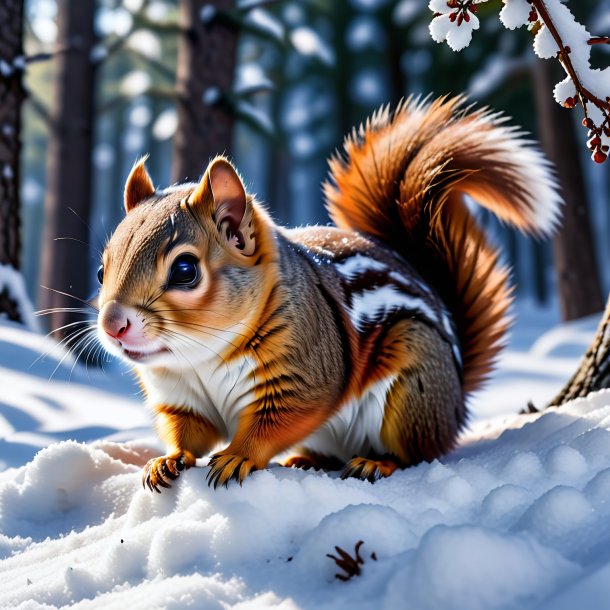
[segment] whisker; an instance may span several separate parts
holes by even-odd
[[[77,364],[81,358],[83,353],[85,352],[90,345],[96,345],[96,341],[97,337],[96,333],[91,333],[91,335],[84,335],[84,339],[86,340],[85,346],[80,350],[77,356],[74,360],[73,364],[70,371],[69,380],[71,380],[73,372]],[[87,359],[85,359],[85,367],[87,370]]]
[[[91,244],[83,240],[77,238],[71,237],[58,237],[53,239],[56,241],[73,241],[81,244],[87,247],[88,249],[91,248]],[[102,251],[98,248],[96,248],[97,254],[96,260],[102,257]],[[93,259],[95,257],[91,256],[89,257]]]
[[[32,362],[28,368],[28,370],[30,369],[41,360],[45,358],[51,354],[54,350],[60,348],[63,344],[68,342],[71,335],[67,335],[49,349],[42,353]],[[48,337],[59,330],[79,325],[84,325],[91,324],[91,320],[82,320],[67,324],[61,327],[46,334],[46,337]]]
[[[69,347],[64,355],[60,360],[54,369],[49,378],[49,382],[50,381],[68,356],[73,356],[73,352],[75,348],[82,339],[86,337],[88,333],[93,331],[93,327],[83,329],[79,330],[72,334],[67,337],[68,340],[73,340],[75,343]],[[78,341],[76,341],[76,337],[79,337]]]
[[[169,308],[165,309],[152,309],[151,311],[155,313],[175,313],[192,311],[203,312],[210,312],[225,318],[234,325],[242,325],[248,330],[254,334],[256,330],[245,322],[241,320],[236,320],[226,314],[207,308],[177,308],[175,309]]]
[[[225,315],[225,317],[234,324],[225,330],[230,330],[235,326],[241,325],[253,335],[251,336],[246,335],[237,331],[233,331],[237,336],[241,336],[246,340],[250,340],[257,334],[257,330],[254,329],[249,325],[242,321],[236,321]],[[187,321],[180,321],[168,320],[162,316],[158,316],[165,321],[163,322],[174,324],[179,324],[183,326],[189,325],[194,328],[199,327],[205,329],[210,329],[219,332],[224,332],[223,330],[215,327]],[[211,309],[195,308],[187,308],[183,309],[151,309],[150,312],[157,314],[164,312],[199,311],[203,312],[210,311],[216,314],[218,313]],[[280,348],[283,347],[283,342],[277,341],[272,337],[264,336],[263,341],[269,345]]]
[[[104,243],[100,239],[100,237],[98,233],[92,229],[91,225],[80,216],[72,207],[68,207],[68,210],[76,216],[80,221],[88,230],[90,236],[93,235],[98,243],[100,244]],[[99,244],[97,248],[99,252],[100,249]],[[87,246],[91,246],[88,243]]]
[[[216,355],[221,362],[224,363],[227,368],[227,372],[229,371],[227,362],[220,354],[204,343],[177,331],[171,329],[160,327],[156,327],[151,324],[151,327],[166,334],[180,339],[188,344],[193,344],[204,348]]]
[[[83,308],[69,307],[56,307],[35,311],[34,315],[38,316],[49,315],[53,313],[65,312],[70,313],[79,313],[88,314],[91,312],[88,310]]]
[[[41,284],[41,288],[60,294],[67,297],[72,298],[86,305],[95,311],[99,313],[99,309],[87,301],[81,298],[71,294],[55,289],[42,285]]]
[[[225,332],[221,329],[220,329],[206,325],[196,323],[176,321],[165,321],[165,325],[173,325],[188,328],[192,328],[201,329],[204,333],[223,341],[237,350],[241,345],[234,343],[221,335],[217,335],[209,331],[214,331],[220,333]],[[246,339],[250,338],[247,335],[235,332],[234,334],[242,337]]]
[[[83,339],[84,339],[79,346],[79,351],[74,361],[70,371],[69,379],[71,380],[73,372],[78,362],[84,362],[85,370],[87,373],[87,377],[90,382],[88,366],[88,361],[89,353],[91,346],[95,346],[95,336],[93,333],[90,335],[85,335]]]

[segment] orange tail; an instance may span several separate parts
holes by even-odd
[[[539,235],[549,234],[558,222],[561,200],[549,163],[516,128],[504,125],[506,118],[485,109],[473,111],[464,107],[464,98],[440,98],[430,103],[412,99],[399,106],[393,115],[384,107],[345,140],[345,156],[337,156],[330,161],[331,181],[324,185],[329,215],[339,227],[353,229],[379,238],[401,253],[439,293],[453,314],[461,342],[464,365],[464,389],[468,394],[482,383],[492,368],[510,322],[507,313],[512,298],[507,268],[499,265],[497,252],[489,243],[468,209],[463,196],[467,195],[505,221],[524,231]]]

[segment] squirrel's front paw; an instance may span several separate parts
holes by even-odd
[[[213,485],[215,489],[220,485],[227,487],[230,480],[235,480],[241,485],[244,479],[252,472],[257,469],[254,461],[246,457],[230,453],[220,452],[210,458],[209,464],[210,470],[207,475],[208,485]]]
[[[372,483],[381,478],[389,477],[399,466],[395,460],[390,458],[376,460],[356,456],[347,463],[344,468],[341,477],[342,479],[351,478],[357,478],[363,480],[367,480]]]
[[[146,489],[146,485],[152,491],[156,491],[161,494],[159,487],[170,488],[173,480],[177,479],[182,471],[189,468],[195,464],[195,457],[189,452],[182,452],[170,455],[154,458],[148,461],[143,470],[142,477],[142,484]]]

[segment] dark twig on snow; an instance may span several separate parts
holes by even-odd
[[[361,566],[365,563],[360,554],[360,549],[364,543],[361,539],[356,543],[353,557],[339,546],[335,546],[336,555],[328,554],[326,556],[334,561],[340,569],[344,571],[344,573],[338,573],[334,576],[339,580],[346,581],[350,580],[353,576],[357,576],[361,574]],[[376,561],[377,557],[374,551],[371,555],[371,559]]]

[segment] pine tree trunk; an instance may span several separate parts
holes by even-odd
[[[20,137],[21,117],[21,106],[25,96],[22,80],[22,71],[19,60],[23,60],[23,12],[24,8],[22,0],[6,0],[0,4],[0,264],[19,269],[20,235],[20,206],[19,189],[20,169],[19,164],[21,145]],[[12,320],[22,322],[18,304],[5,286],[0,292],[0,315],[5,316]]]
[[[90,238],[88,228],[91,198],[91,162],[93,119],[94,66],[90,58],[95,39],[93,26],[94,20],[94,0],[57,0],[57,22],[58,26],[57,47],[63,51],[56,56],[55,88],[51,119],[51,128],[47,153],[47,182],[45,192],[45,225],[43,235],[40,285],[67,293],[81,299],[89,297],[90,279],[88,243]],[[41,308],[83,307],[79,301],[43,288],[40,293]],[[48,316],[50,329],[56,329],[83,317],[69,312],[57,312]]]
[[[586,396],[591,392],[610,387],[610,296],[606,308],[595,337],[576,372],[559,394],[548,406],[559,406],[573,399]]]
[[[174,181],[197,180],[211,158],[218,154],[230,154],[234,120],[233,116],[222,102],[222,95],[232,91],[237,55],[237,28],[228,25],[218,12],[232,10],[233,0],[218,0],[212,4],[207,0],[181,0],[180,9],[181,36],[179,41],[176,86],[178,97],[178,124],[175,136],[172,175]],[[216,17],[201,19],[204,7],[209,11],[216,11]]]
[[[553,86],[562,76],[555,61],[535,61],[534,82],[540,138],[546,155],[555,165],[565,203],[561,226],[553,241],[553,247],[560,304],[563,319],[568,320],[585,316],[603,310],[603,300],[587,204],[587,196],[578,155],[580,144],[577,140],[570,113],[558,105],[552,97]]]

